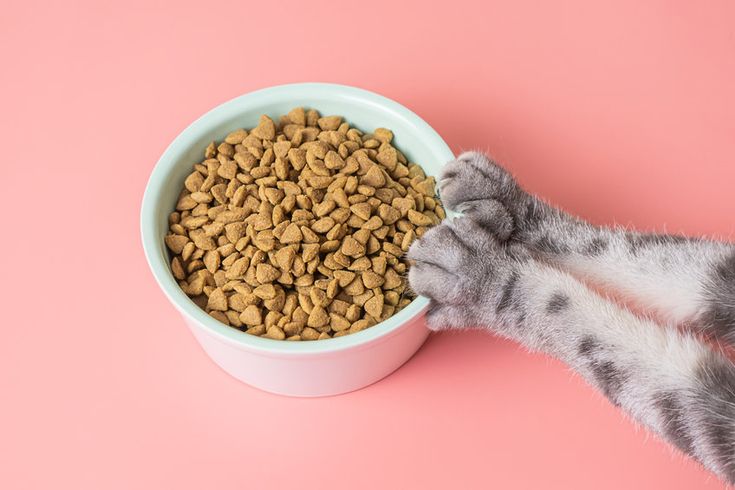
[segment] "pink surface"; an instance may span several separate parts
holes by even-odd
[[[454,149],[490,148],[534,191],[594,221],[730,236],[734,228],[735,130],[735,5],[730,1],[568,2],[447,2],[443,6],[373,1],[360,8],[316,2],[170,2],[13,3],[4,5],[0,23],[0,134],[3,141],[3,316],[0,349],[0,488],[180,488],[565,488],[722,488],[721,482],[634,426],[559,363],[479,333],[434,336],[404,368],[380,383],[344,397],[309,400],[283,398],[255,391],[224,374],[204,354],[146,270],[138,235],[138,206],[149,171],[167,144],[189,122],[218,103],[256,88],[296,81],[330,81],[360,86],[396,99],[426,118]]]

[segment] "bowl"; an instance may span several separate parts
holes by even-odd
[[[205,147],[213,140],[219,140],[236,128],[257,126],[259,115],[267,114],[274,119],[297,106],[315,108],[323,115],[336,114],[342,116],[355,127],[368,133],[378,127],[387,127],[394,132],[395,145],[412,161],[420,164],[428,175],[436,175],[442,165],[453,158],[451,150],[438,134],[420,117],[396,102],[366,90],[336,84],[304,83],[271,87],[246,94],[229,101],[206,113],[181,132],[167,148],[153,169],[142,202],[141,229],[144,252],[154,277],[168,299],[173,304],[205,351],[223,370],[247,384],[272,393],[301,397],[335,395],[365,387],[387,376],[407,361],[422,345],[429,333],[424,318],[429,299],[420,296],[390,318],[362,331],[337,338],[314,341],[290,342],[257,337],[218,322],[201,309],[181,290],[171,272],[168,253],[163,240],[168,228],[168,215],[172,212],[184,180],[195,162],[200,161]]]

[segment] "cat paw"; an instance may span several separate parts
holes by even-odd
[[[529,195],[522,190],[510,173],[482,153],[471,151],[462,153],[458,158],[445,166],[438,182],[438,189],[443,203],[451,210],[462,213],[490,228],[500,241],[506,240],[513,232],[527,208]]]
[[[468,217],[459,217],[432,228],[412,244],[408,252],[408,257],[412,262],[408,276],[411,287],[418,294],[430,298],[431,302],[427,317],[428,326],[433,330],[469,327],[489,324],[499,312],[498,305],[503,302],[504,293],[512,289],[516,270],[523,259],[523,249],[516,253],[500,242],[496,234],[480,223]]]

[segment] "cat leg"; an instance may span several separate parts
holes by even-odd
[[[522,243],[538,257],[583,278],[619,291],[669,322],[688,323],[721,340],[735,345],[735,248],[732,244],[673,235],[640,233],[619,229],[594,226],[544,202],[524,191],[506,170],[481,153],[467,152],[446,166],[438,184],[442,199],[448,208],[463,212],[491,230],[500,229],[503,236],[509,235],[511,241]]]
[[[415,291],[432,299],[427,321],[431,329],[460,328],[482,328],[519,342],[530,349],[544,352],[562,360],[635,419],[731,483],[735,483],[735,369],[727,360],[689,333],[660,327],[599,296],[570,275],[534,259],[522,247],[498,240],[480,224],[466,217],[452,220],[430,230],[410,247],[408,256],[414,263],[409,272],[409,281]]]

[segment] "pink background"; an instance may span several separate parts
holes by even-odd
[[[390,488],[677,488],[722,488],[717,479],[635,427],[560,363],[477,333],[435,335],[404,368],[378,384],[344,397],[308,400],[283,398],[256,391],[225,375],[204,355],[148,272],[139,243],[138,210],[145,182],[159,155],[178,132],[210,107],[253,89],[296,81],[330,81],[360,86],[398,100],[428,120],[456,151],[469,148],[490,149],[532,190],[595,222],[730,236],[735,226],[735,5],[730,1],[586,1],[428,2],[372,1],[355,8],[348,2],[206,2],[12,2],[0,14],[0,136],[2,140],[3,270],[0,362],[0,487],[5,488]]]

